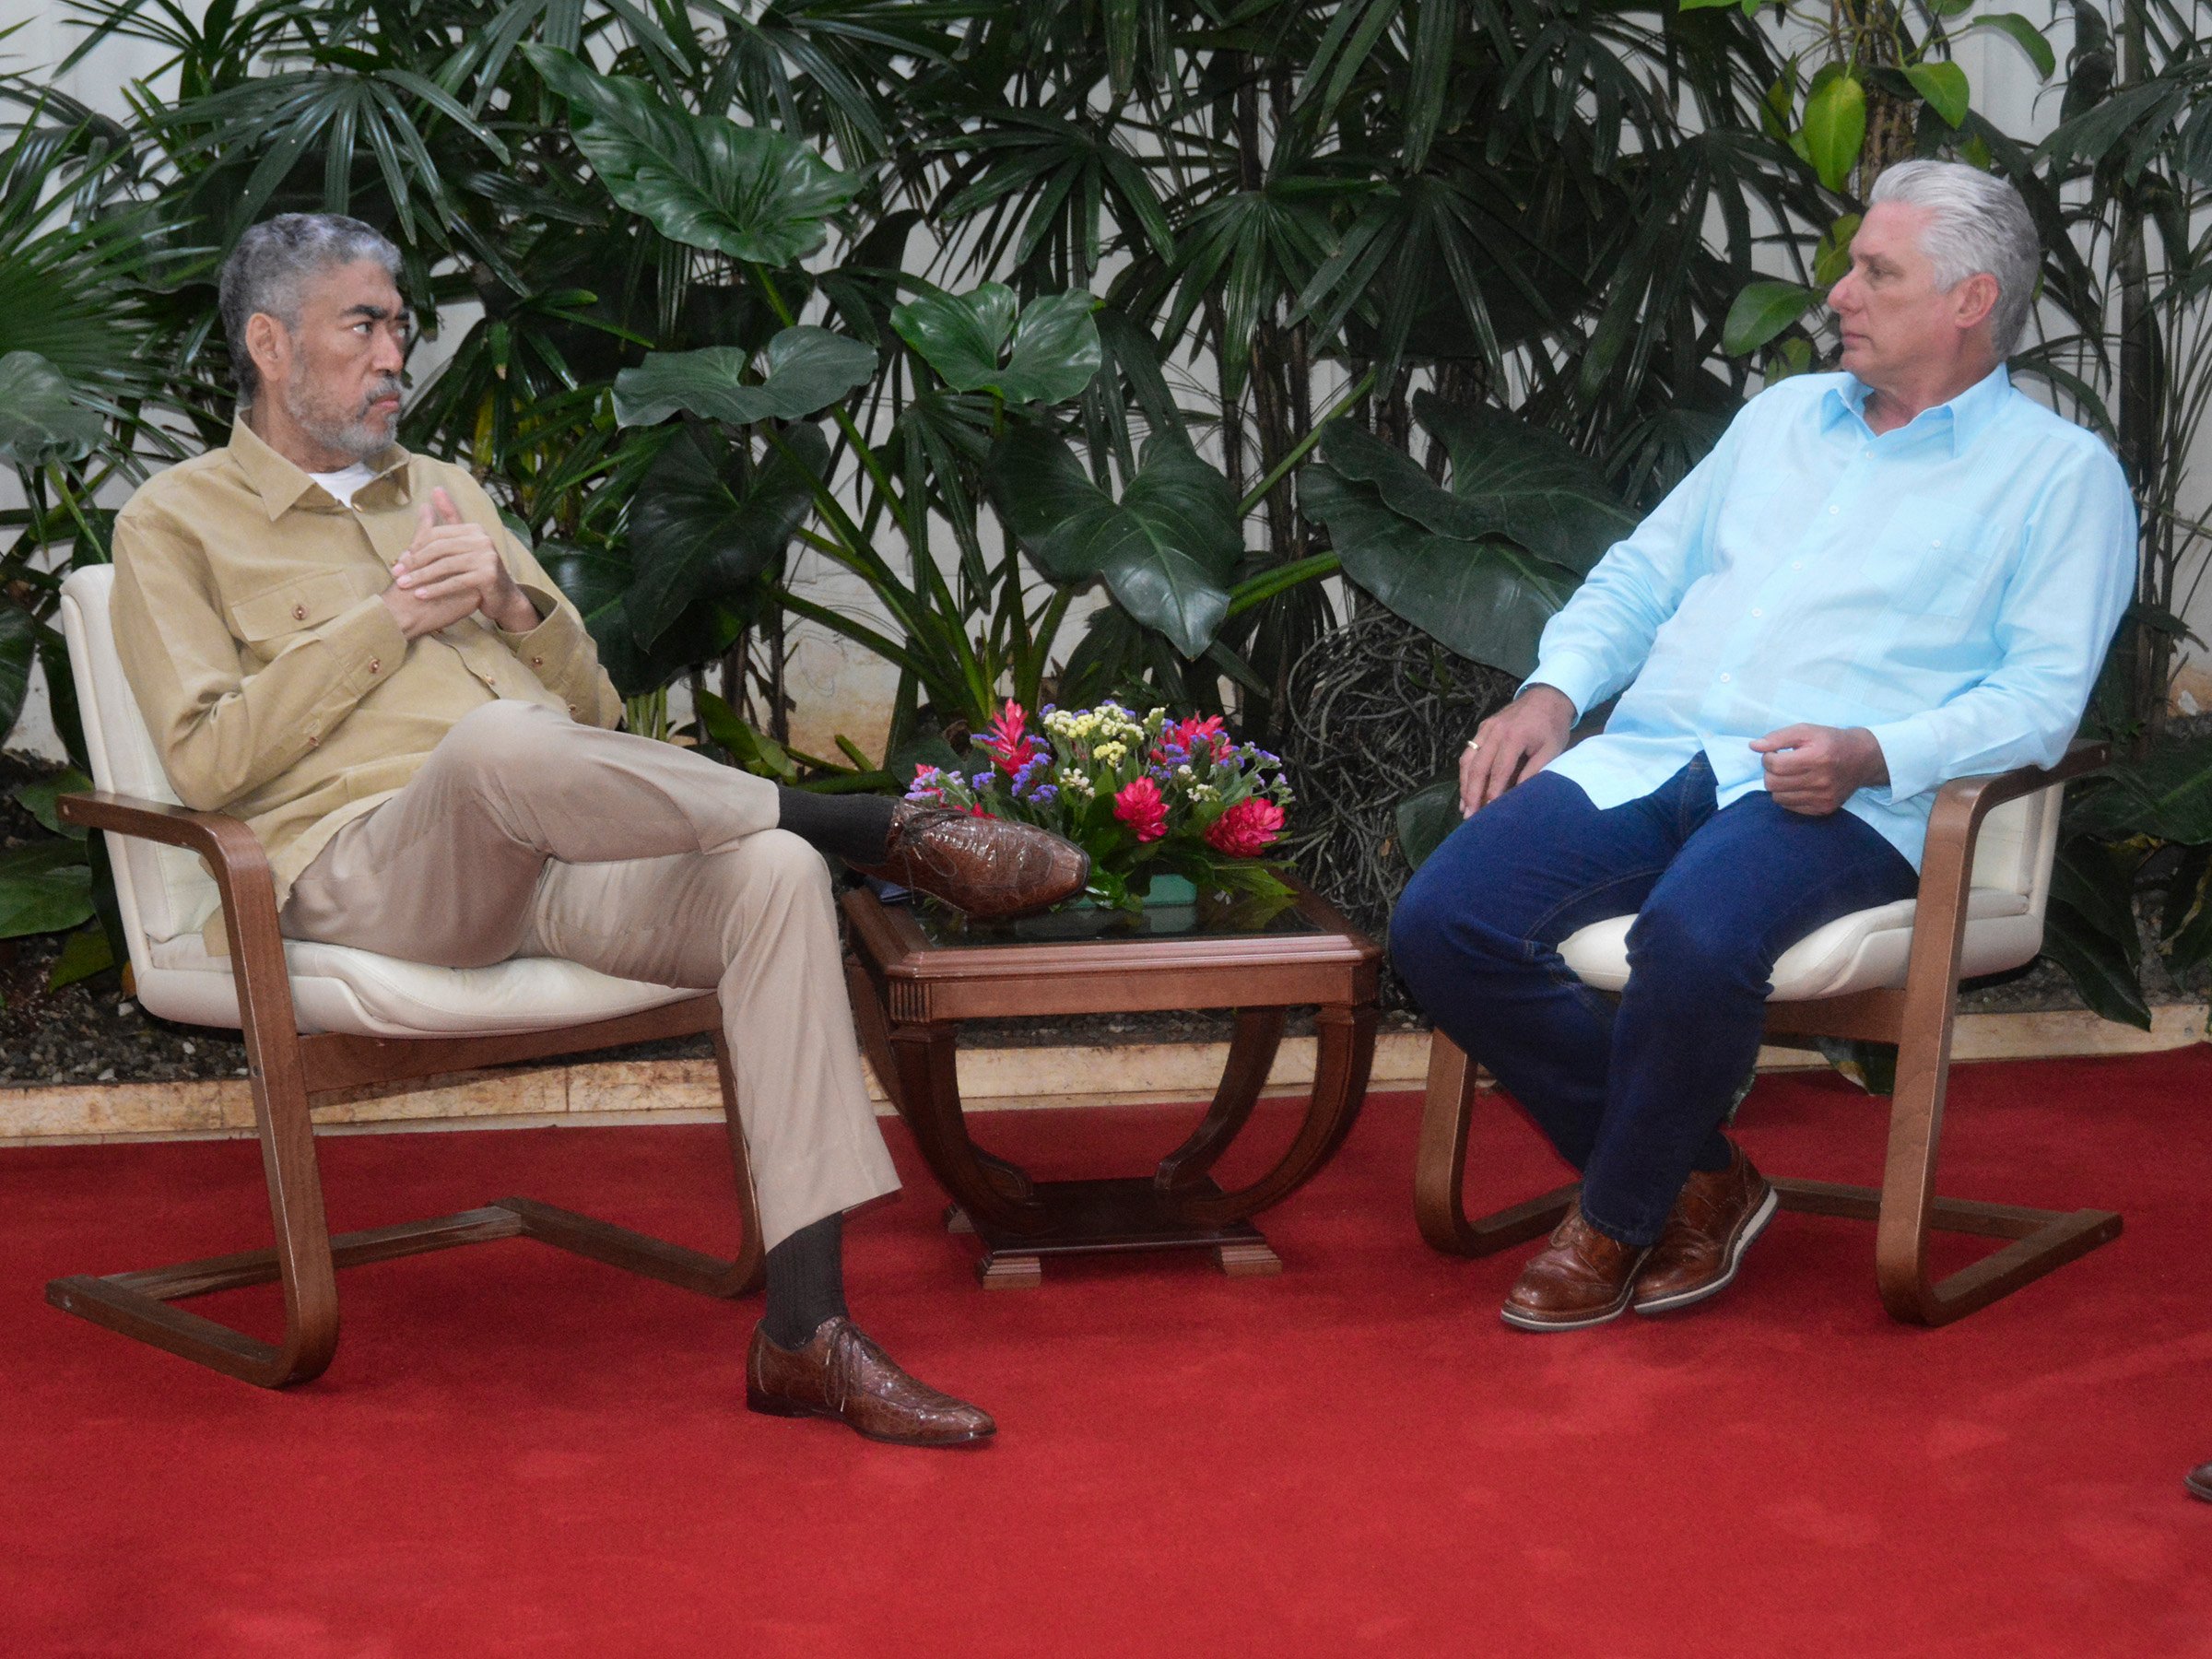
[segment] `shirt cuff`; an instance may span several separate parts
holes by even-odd
[[[535,628],[518,632],[495,628],[498,637],[543,680],[561,671],[571,661],[578,645],[579,628],[569,611],[560,605],[559,595],[524,583],[521,590],[539,612],[541,619]]]
[[[324,627],[316,637],[337,656],[340,681],[357,700],[396,670],[406,656],[408,643],[406,634],[381,597],[371,597],[350,607]]]
[[[1597,666],[1576,655],[1562,653],[1541,660],[1535,672],[1518,689],[1516,695],[1538,685],[1547,686],[1568,697],[1574,708],[1574,719],[1579,722],[1596,699],[1605,683],[1603,672]]]
[[[1928,791],[1940,782],[1940,759],[1935,735],[1924,718],[1912,717],[1868,728],[1882,752],[1888,775],[1888,794],[1891,802],[1900,802]]]

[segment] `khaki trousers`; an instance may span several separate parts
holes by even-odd
[[[618,978],[718,992],[756,1182],[763,1241],[770,1248],[807,1223],[896,1190],[899,1184],[865,1091],[843,975],[829,868],[814,847],[779,828],[775,786],[670,745],[582,724],[535,704],[503,700],[471,712],[440,741],[422,770],[396,796],[343,828],[296,881],[279,919],[285,934],[441,966],[477,967],[522,956],[562,957]]]

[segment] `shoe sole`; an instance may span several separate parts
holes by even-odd
[[[957,1438],[903,1436],[874,1432],[856,1426],[834,1409],[782,1400],[760,1394],[748,1386],[746,1398],[747,1409],[759,1414],[788,1418],[818,1418],[837,1422],[865,1439],[882,1443],[925,1449],[963,1449],[987,1444],[995,1437],[995,1428]]]
[[[1762,1202],[1740,1227],[1727,1248],[1724,1272],[1707,1284],[1663,1297],[1632,1301],[1631,1305],[1638,1314],[1652,1316],[1677,1311],[1702,1301],[1726,1288],[1737,1274],[1743,1255],[1769,1224],[1779,1208],[1779,1193],[1771,1184]]]
[[[2201,1500],[2212,1503],[2212,1474],[2206,1475],[2205,1478],[2199,1479],[2197,1472],[2184,1477],[2184,1488],[2192,1496]]]
[[[1547,1319],[1523,1313],[1510,1307],[1500,1308],[1500,1318],[1515,1329],[1540,1334],[1587,1329],[1618,1320],[1628,1312],[1630,1305],[1625,1298],[1618,1305],[1594,1314],[1579,1316],[1570,1319]]]

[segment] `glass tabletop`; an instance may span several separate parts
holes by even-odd
[[[935,948],[1003,947],[1011,945],[1127,942],[1144,939],[1316,935],[1327,930],[1302,911],[1295,897],[1265,900],[1203,897],[1195,903],[1152,905],[1136,913],[1116,910],[1071,907],[1009,921],[981,922],[916,895],[887,900],[906,906],[929,944]]]

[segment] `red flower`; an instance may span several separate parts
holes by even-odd
[[[1254,857],[1277,839],[1284,824],[1284,816],[1278,805],[1261,797],[1251,797],[1232,806],[1205,830],[1205,840],[1218,852],[1236,857]]]
[[[1133,830],[1140,843],[1160,839],[1165,834],[1167,809],[1157,785],[1150,777],[1140,777],[1122,789],[1114,797],[1114,816]]]
[[[1201,719],[1195,716],[1165,724],[1150,758],[1157,764],[1177,764],[1210,752],[1209,758],[1217,759],[1235,746],[1223,729],[1223,718],[1218,715]]]
[[[1026,733],[1026,712],[1019,703],[1009,701],[1005,705],[987,731],[976,739],[977,745],[992,756],[1001,770],[1010,776],[1048,748],[1042,740]]]

